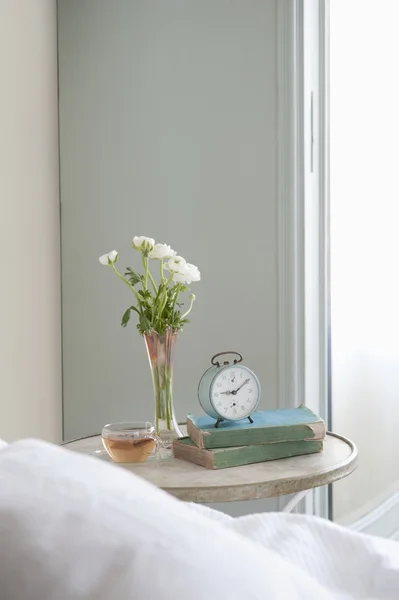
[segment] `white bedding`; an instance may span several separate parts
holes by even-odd
[[[283,513],[267,513],[235,518],[199,505],[191,504],[191,509],[200,512],[269,549],[284,560],[286,565],[295,565],[317,582],[327,591],[335,598],[355,599],[364,599],[399,600],[399,542],[364,535],[315,517]]]
[[[182,503],[125,470],[113,465],[35,440],[25,440],[0,448],[0,600],[104,600],[120,598],[127,600],[170,600],[182,596],[195,600],[301,600],[359,599],[399,600],[399,543],[364,536],[319,519],[298,515],[268,513],[235,519],[204,507]]]

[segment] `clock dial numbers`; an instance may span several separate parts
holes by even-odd
[[[259,391],[257,382],[253,374],[243,367],[235,366],[230,368],[225,369],[214,379],[211,391],[211,397],[212,403],[216,411],[223,418],[233,420],[245,419],[255,408],[258,401]]]

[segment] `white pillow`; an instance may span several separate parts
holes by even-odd
[[[0,438],[0,450],[8,445],[7,442],[6,442]]]
[[[330,595],[307,575],[271,551],[218,523],[119,467],[48,444],[33,440],[23,440],[9,445],[0,452],[0,600],[165,600],[188,597],[192,600],[264,600],[329,599]]]

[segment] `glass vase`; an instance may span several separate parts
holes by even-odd
[[[157,434],[161,440],[164,448],[171,450],[173,439],[183,437],[183,433],[180,429],[175,416],[173,401],[173,376],[174,354],[175,346],[177,338],[177,331],[168,328],[163,335],[159,335],[157,332],[153,331],[149,334],[144,334],[145,342],[151,370],[153,384],[155,407],[155,417],[154,421]]]

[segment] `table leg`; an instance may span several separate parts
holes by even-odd
[[[284,507],[281,512],[285,512],[290,513],[297,505],[306,495],[309,491],[310,490],[305,490],[295,494]]]

